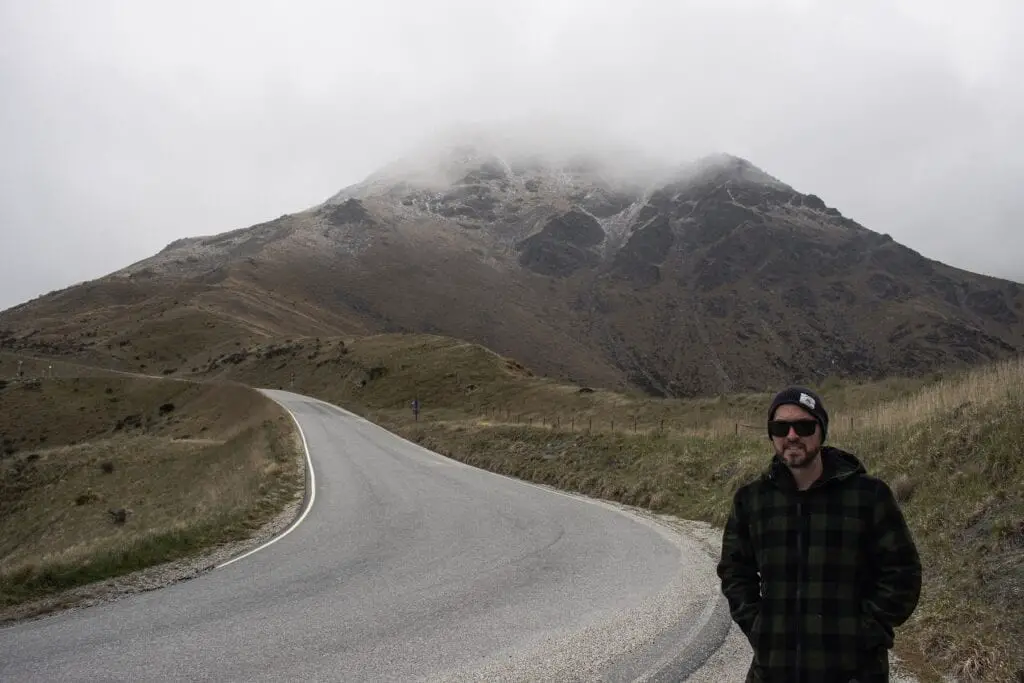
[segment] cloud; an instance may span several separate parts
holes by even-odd
[[[462,123],[557,121],[596,138],[620,141],[662,158],[681,160],[719,150],[741,155],[800,190],[817,194],[855,219],[932,257],[975,271],[1024,278],[1024,237],[1018,227],[1024,214],[1022,143],[1017,124],[1024,114],[1024,89],[1016,83],[1024,66],[1024,5],[1014,0],[963,3],[893,0],[840,3],[806,0],[713,0],[631,4],[608,0],[482,3],[433,0],[362,2],[45,2],[0,4],[0,297],[0,307],[126,266],[179,237],[220,232],[260,222],[317,203],[403,154],[432,133]]]

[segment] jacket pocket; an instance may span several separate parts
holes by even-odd
[[[770,616],[766,615],[763,604],[752,622],[748,637],[753,653],[753,663],[761,667],[769,667],[772,663],[773,659],[777,658],[778,653],[772,651],[772,634],[770,630],[771,626]]]
[[[862,613],[860,621],[860,675],[858,679],[861,683],[887,683],[889,679],[888,644],[889,640],[884,626],[873,617],[866,613]]]
[[[860,619],[860,639],[861,649],[870,651],[879,648],[888,648],[888,636],[883,626],[873,617],[866,613],[862,613]]]
[[[756,654],[758,638],[761,626],[763,606],[755,615],[747,634],[748,639]]]

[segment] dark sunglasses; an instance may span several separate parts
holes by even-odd
[[[798,436],[803,437],[807,437],[814,434],[818,424],[816,420],[798,420],[794,421],[776,420],[768,421],[768,429],[771,436],[780,438],[785,437],[789,434],[790,428],[793,428]]]

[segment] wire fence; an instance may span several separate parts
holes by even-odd
[[[661,413],[647,414],[642,410],[611,414],[606,411],[590,414],[585,411],[554,412],[538,415],[536,411],[518,410],[511,407],[486,407],[467,411],[472,419],[482,424],[496,426],[516,426],[570,433],[608,433],[646,435],[658,435],[672,432],[692,434],[723,435],[766,434],[766,423],[758,423],[754,420],[723,416],[714,417],[703,423]],[[424,411],[413,406],[411,416],[416,421],[460,421],[466,419],[466,413],[461,411]],[[830,433],[854,429],[858,420],[851,416],[836,416],[830,422]]]

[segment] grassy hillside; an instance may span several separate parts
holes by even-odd
[[[253,344],[293,330],[310,334],[363,332],[366,328],[337,313],[311,304],[289,291],[283,291],[284,280],[275,278],[264,288],[243,277],[236,279],[220,271],[200,277],[183,276],[169,279],[140,273],[130,278],[106,277],[51,293],[0,313],[0,353],[46,356],[120,370],[156,375],[187,374],[214,355],[246,343]]]
[[[0,390],[0,620],[33,612],[25,604],[76,587],[198,553],[220,544],[247,538],[300,495],[304,478],[298,436],[286,412],[251,388],[226,384],[202,385],[168,380],[116,377],[78,377],[6,382]]]
[[[213,369],[247,382],[294,388],[359,411],[404,436],[454,458],[489,470],[683,517],[723,524],[733,490],[766,467],[770,453],[763,426],[769,394],[732,395],[706,399],[665,401],[600,391],[589,392],[531,375],[527,369],[476,346],[444,338],[386,335],[354,340],[296,340],[275,346],[250,349]],[[1024,668],[1024,536],[1024,358],[959,375],[862,383],[828,381],[820,388],[834,420],[830,442],[859,454],[870,471],[883,477],[896,490],[921,549],[926,568],[922,603],[911,621],[900,630],[897,651],[924,680],[940,680],[940,672],[953,672],[963,680],[1019,681]],[[416,422],[408,406],[416,396],[425,408]]]
[[[598,432],[650,432],[655,430],[729,434],[755,426],[760,433],[769,394],[733,394],[701,399],[656,399],[637,392],[629,394],[564,383],[538,376],[514,359],[503,357],[480,346],[441,336],[385,334],[344,340],[337,338],[298,338],[243,348],[215,359],[201,376],[239,381],[252,386],[294,388],[388,420],[411,414],[410,404],[415,397],[421,401],[423,421],[461,420],[471,416],[490,424],[561,427]],[[828,393],[835,434],[876,416],[865,410],[882,402],[911,397],[922,388],[939,385],[941,376],[911,379],[895,378],[873,383],[828,380],[820,387]]]
[[[203,371],[206,378],[233,380],[257,386],[290,388],[348,407],[427,447],[482,468],[721,526],[733,491],[767,466],[769,449],[763,426],[769,394],[736,394],[696,400],[660,400],[585,388],[534,376],[527,367],[477,346],[438,336],[382,335],[355,339],[299,338],[244,348],[215,358]],[[899,631],[897,651],[926,682],[951,671],[964,681],[1019,681],[1024,668],[1024,573],[1024,468],[1019,460],[1024,441],[1024,358],[963,374],[865,383],[828,380],[819,387],[833,418],[830,442],[852,451],[897,491],[926,563],[922,603],[911,621]],[[423,412],[415,421],[408,404],[415,398],[422,400]],[[196,431],[174,424],[179,436]]]

